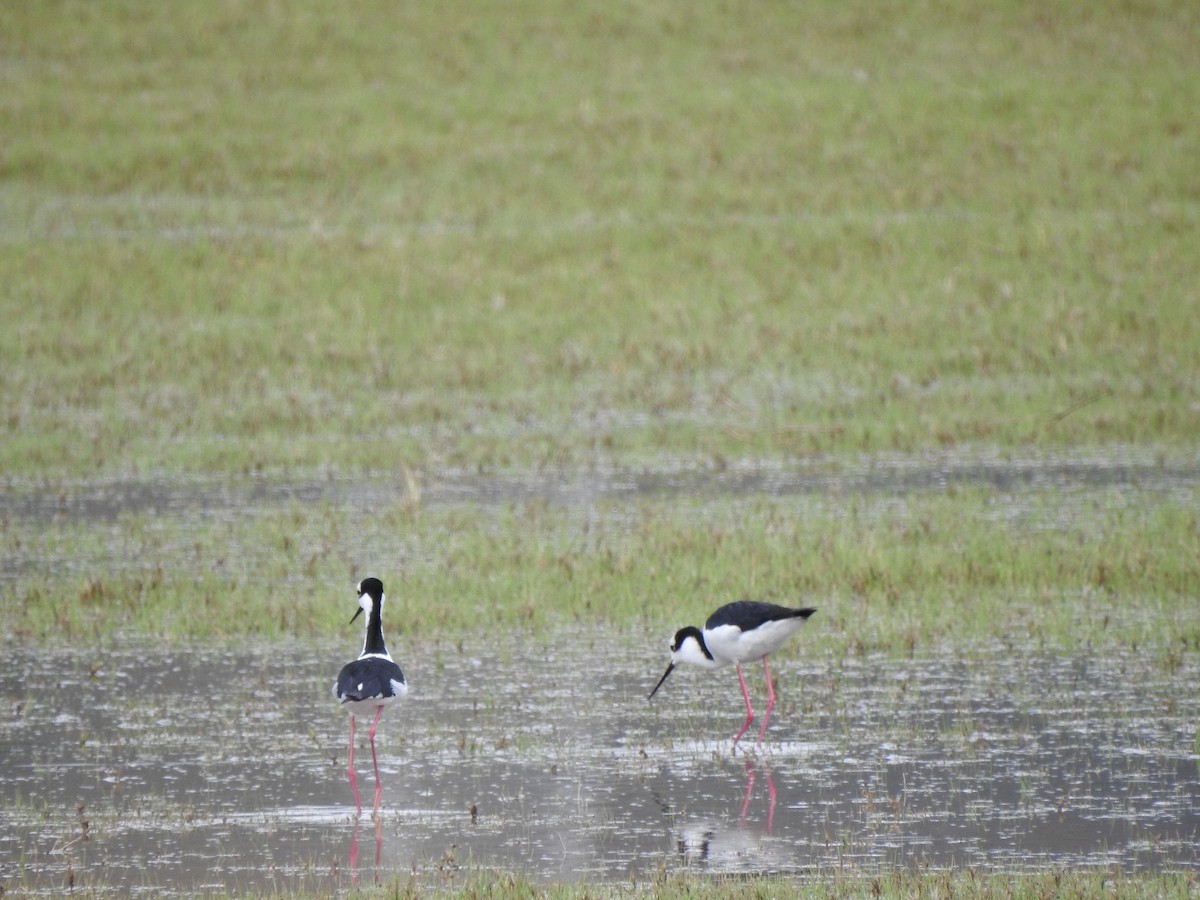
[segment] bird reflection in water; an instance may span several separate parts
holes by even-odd
[[[747,774],[747,781],[743,800],[739,816],[739,826],[744,828],[756,778],[756,767],[753,761],[748,760],[744,763]],[[762,768],[767,787],[768,799],[766,826],[766,833],[771,834],[773,826],[773,819],[777,797],[776,790],[772,774],[764,761]]]
[[[763,839],[772,832],[774,811],[777,797],[773,776],[766,764],[747,761],[745,765],[746,782],[736,827],[732,827],[728,821],[694,820],[676,827],[676,850],[686,865],[698,866],[715,871],[731,871],[762,866],[766,871],[780,862],[774,857],[776,845]],[[766,782],[767,804],[765,828],[754,820],[759,817],[749,815],[756,782],[760,773]]]
[[[361,818],[355,817],[352,838],[349,850],[349,865],[352,885],[357,885],[358,879],[359,834],[361,826]],[[375,852],[374,865],[372,869],[372,881],[375,885],[380,883],[380,875],[379,868],[381,860],[382,838],[382,817],[374,815],[375,845]]]

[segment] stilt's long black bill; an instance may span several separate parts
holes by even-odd
[[[654,695],[674,669],[674,664],[672,661],[668,666],[664,674],[649,695],[647,699],[652,699]]]
[[[358,617],[363,612],[363,608],[360,606],[356,612],[352,617],[350,621],[351,625]]]

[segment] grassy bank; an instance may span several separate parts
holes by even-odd
[[[28,640],[103,639],[132,632],[182,641],[327,637],[344,631],[354,581],[373,572],[389,584],[391,628],[427,638],[498,628],[550,629],[575,622],[601,622],[620,627],[639,621],[669,632],[682,624],[701,622],[717,604],[748,596],[822,608],[806,635],[804,652],[922,651],[943,646],[1008,645],[1068,650],[1095,645],[1141,647],[1168,660],[1200,648],[1195,610],[1200,533],[1195,490],[1131,493],[1124,489],[1014,493],[964,489],[896,494],[652,498],[578,506],[531,502],[422,508],[404,500],[364,513],[357,505],[328,504],[233,510],[211,515],[128,514],[106,523],[59,520],[13,523],[4,536],[5,554],[19,572],[11,581],[0,630]]]
[[[433,897],[445,895],[485,898],[542,898],[558,900],[581,900],[585,898],[639,896],[658,898],[732,898],[736,900],[765,900],[769,898],[881,897],[900,898],[954,897],[1014,900],[1099,896],[1138,898],[1190,898],[1198,887],[1192,873],[1137,875],[1094,871],[1017,874],[984,873],[971,870],[959,872],[918,871],[873,875],[850,872],[828,873],[810,879],[674,876],[650,884],[541,886],[510,875],[483,873],[445,890],[419,888],[414,884],[397,883],[360,894],[365,897]]]
[[[0,473],[34,479],[155,472],[357,471],[395,468],[642,465],[662,459],[786,458],[963,446],[1070,447],[1131,443],[1188,452],[1199,427],[1200,214],[1198,13],[1188,3],[1092,4],[1085,10],[1051,10],[1015,1],[984,10],[873,4],[774,5],[749,15],[710,4],[680,10],[668,5],[360,6],[351,13],[307,1],[274,11],[225,2],[182,10],[120,2],[13,5],[0,13],[5,62],[0,163],[0,392]]]

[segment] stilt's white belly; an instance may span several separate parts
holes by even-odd
[[[705,632],[705,642],[713,656],[731,663],[756,661],[780,648],[804,623],[805,619],[797,617],[768,622],[746,633],[734,625],[722,625]]]
[[[366,698],[359,700],[342,700],[343,709],[356,717],[373,716],[379,708],[389,706],[398,700],[403,694],[403,690],[395,696]]]

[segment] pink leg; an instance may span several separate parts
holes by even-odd
[[[376,727],[382,714],[384,707],[379,705],[376,716],[370,730],[370,742],[376,782],[376,787],[373,814],[378,812],[381,800],[382,787],[380,781],[376,755],[375,742],[375,735]]]
[[[359,794],[357,786],[357,781],[354,762],[355,736],[355,718],[352,713],[350,716],[350,737],[348,759],[348,769],[349,779],[356,803],[357,813],[361,813],[362,808]]]
[[[746,684],[740,665],[741,664],[737,664],[736,669],[741,687],[747,711],[747,716],[742,727],[733,740],[733,746],[735,749],[738,742],[750,725],[754,718],[754,714]]]
[[[758,741],[762,743],[767,728],[771,712],[776,702],[776,696],[774,692],[772,681],[766,657],[764,655],[763,664],[768,692],[768,700]]]

